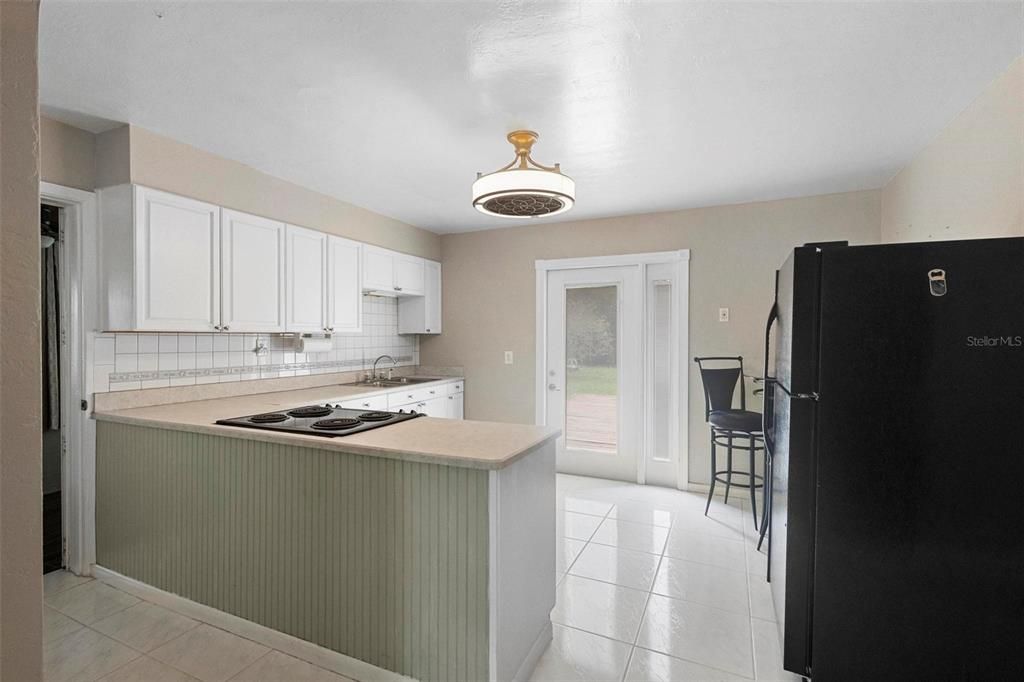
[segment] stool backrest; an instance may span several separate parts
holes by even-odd
[[[705,400],[705,419],[707,419],[711,411],[733,409],[733,398],[736,391],[737,382],[740,386],[740,409],[745,409],[745,384],[743,372],[743,360],[741,356],[710,356],[694,358],[700,370]],[[705,367],[705,363],[713,363],[716,367]]]

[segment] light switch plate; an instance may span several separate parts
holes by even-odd
[[[728,322],[730,318],[730,313],[729,308],[719,308],[718,317],[718,322]]]
[[[513,351],[508,350],[504,352],[504,363],[508,365],[513,365],[514,361]]]

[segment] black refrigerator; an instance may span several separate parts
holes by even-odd
[[[765,430],[771,453],[769,575],[786,669],[820,682],[840,680],[1024,680],[1024,238],[863,246],[827,243],[796,248],[777,273],[776,300],[767,332]]]

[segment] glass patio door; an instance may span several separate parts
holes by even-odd
[[[643,294],[640,270],[636,267],[596,267],[548,271],[547,296],[545,387],[546,424],[561,426],[562,434],[557,443],[557,469],[563,472],[633,481],[637,480],[638,458],[641,454],[643,402],[642,395],[642,358]]]

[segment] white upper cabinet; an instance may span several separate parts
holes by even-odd
[[[422,296],[424,287],[424,259],[370,246],[363,246],[363,259],[364,269],[363,290],[373,293],[403,297],[408,296]]]
[[[425,260],[421,258],[396,253],[394,268],[394,289],[402,296],[412,296],[423,295],[424,291]]]
[[[285,329],[290,332],[308,332],[321,333],[327,331],[326,314],[327,274],[327,234],[299,227],[288,225],[286,231],[287,238],[286,259],[287,320]]]
[[[399,334],[440,334],[442,329],[441,320],[441,264],[434,261],[422,260],[424,268],[424,283],[422,296],[401,298],[399,302],[398,323]]]
[[[102,306],[106,329],[188,331],[216,331],[220,324],[220,208],[210,204],[138,186],[124,185],[102,190],[99,201],[103,212],[101,223],[101,257]]]
[[[369,291],[393,291],[394,285],[394,254],[389,251],[369,246],[363,246],[363,280],[362,289]]]
[[[123,184],[98,191],[101,215],[99,261],[101,324],[104,330],[190,332],[262,332],[349,333],[362,331],[362,292],[399,297],[399,329],[401,333],[437,334],[441,328],[441,276],[439,263],[137,185]]]
[[[362,327],[362,292],[361,287],[362,253],[362,244],[334,236],[328,236],[328,246],[327,328],[332,332],[359,332]]]
[[[222,329],[227,331],[282,332],[286,329],[285,272],[285,223],[224,209],[221,215],[221,247],[222,269],[221,279]]]

